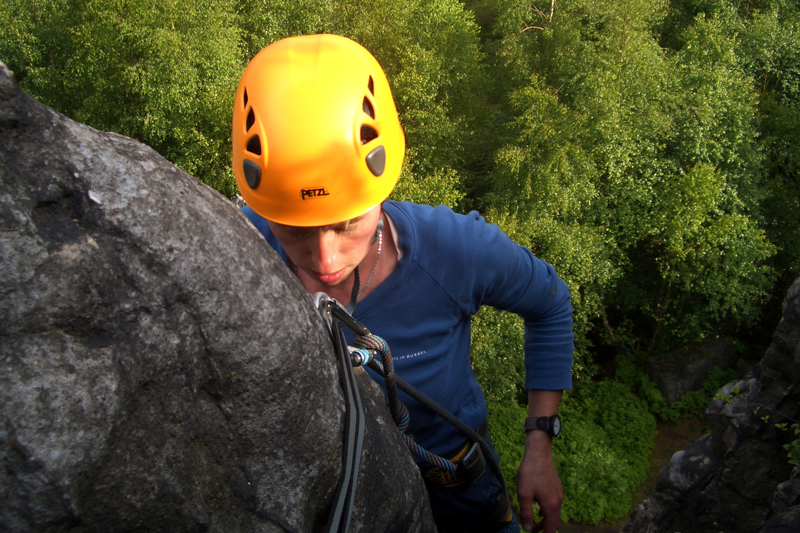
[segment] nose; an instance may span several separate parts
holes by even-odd
[[[314,269],[321,274],[327,274],[332,273],[338,270],[337,263],[339,253],[339,249],[336,233],[331,230],[318,230],[316,234],[311,246],[311,257]]]

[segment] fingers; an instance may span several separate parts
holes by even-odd
[[[560,495],[545,502],[540,502],[540,511],[543,518],[541,522],[542,526],[541,530],[547,533],[555,533],[558,529],[560,525],[563,496]]]
[[[527,519],[520,516],[520,520],[522,529],[527,532],[533,531],[533,527],[537,524],[533,524],[533,522],[532,517],[527,518]],[[538,531],[539,529],[535,530]]]
[[[532,531],[534,526],[533,515],[531,500],[529,500],[524,504],[520,498],[520,513],[519,518],[522,529],[527,532]]]
[[[544,519],[534,524],[532,518],[527,522],[521,519],[521,525],[523,530],[527,532],[531,532],[535,533],[538,532],[543,531],[544,527]]]

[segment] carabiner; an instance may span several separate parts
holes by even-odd
[[[321,312],[323,318],[330,327],[332,323],[334,317],[356,334],[356,335],[363,336],[370,334],[368,328],[355,319],[340,303],[323,292],[318,292],[313,295],[314,306]]]

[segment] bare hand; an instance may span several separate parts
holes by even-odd
[[[548,533],[555,533],[560,525],[560,511],[563,500],[563,488],[552,458],[550,436],[542,432],[534,431],[529,433],[524,457],[518,471],[517,488],[520,506],[520,519],[523,530]],[[542,521],[534,524],[533,519],[533,506],[534,502],[538,505],[540,513],[543,517]]]

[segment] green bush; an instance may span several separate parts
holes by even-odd
[[[668,403],[666,399],[660,391],[655,383],[650,380],[646,375],[639,377],[638,388],[638,394],[645,402],[651,413],[657,416],[664,422],[673,422],[679,418],[679,414],[678,410]]]
[[[688,417],[700,415],[705,411],[715,393],[722,387],[728,383],[738,378],[737,373],[731,369],[724,370],[718,367],[713,367],[709,373],[701,389],[687,393],[677,402],[672,405],[679,412],[682,417]]]
[[[657,416],[664,422],[672,422],[682,417],[686,418],[700,415],[704,412],[715,393],[724,385],[737,378],[736,371],[729,369],[725,370],[715,367],[711,369],[701,389],[687,393],[679,401],[669,404],[654,382],[650,380],[645,371],[645,366],[647,354],[639,352],[618,355],[615,361],[615,373],[616,379],[629,386],[645,403],[651,413]]]
[[[619,383],[604,381],[581,385],[566,394],[561,410],[564,427],[563,435],[554,441],[554,458],[564,486],[565,499],[562,509],[562,520],[589,524],[620,519],[630,510],[635,492],[645,478],[656,433],[655,421],[644,402],[632,394],[628,387]]]
[[[562,435],[554,441],[554,459],[564,487],[565,498],[562,510],[562,520],[590,524],[618,519],[629,511],[635,491],[644,480],[656,432],[655,420],[643,402],[632,394],[626,385],[610,382],[597,382],[579,386],[566,394],[561,410],[564,427]],[[494,445],[500,455],[502,468],[514,507],[518,509],[516,494],[516,473],[524,451],[525,435],[522,430],[528,409],[512,401],[502,401],[489,404],[489,424]]]
[[[500,457],[500,465],[507,487],[512,506],[515,510],[519,509],[517,494],[517,470],[523,458],[526,436],[523,430],[525,420],[527,416],[527,408],[511,401],[489,403],[488,423],[493,444]]]

